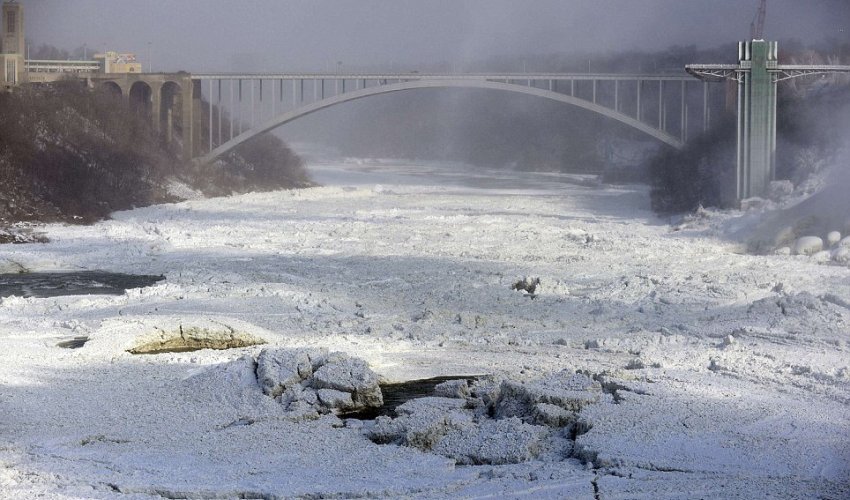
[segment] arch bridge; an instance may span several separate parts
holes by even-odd
[[[543,98],[589,110],[625,124],[675,148],[681,148],[692,133],[708,130],[713,110],[721,106],[723,99],[729,97],[722,86],[713,86],[721,92],[712,91],[708,83],[726,80],[737,81],[737,200],[763,195],[775,175],[777,83],[802,76],[850,73],[850,66],[834,65],[801,66],[779,64],[777,43],[760,40],[739,43],[738,64],[689,64],[682,73],[650,74],[529,73],[445,74],[394,73],[359,74],[182,73],[164,74],[88,74],[90,85],[109,89],[124,97],[141,113],[149,115],[154,127],[170,142],[179,131],[184,159],[204,163],[211,162],[252,138],[304,116],[343,103],[378,95],[428,88],[469,88],[511,92]]]
[[[706,130],[709,126],[711,112],[709,86],[696,81],[686,73],[668,74],[574,74],[552,73],[464,74],[421,74],[413,73],[352,74],[230,74],[224,73],[192,74],[191,79],[203,101],[199,108],[202,119],[195,122],[204,130],[197,139],[192,156],[198,162],[211,162],[249,139],[304,116],[343,103],[378,95],[428,88],[469,88],[511,92],[539,97],[589,110],[623,123],[675,148],[680,148],[695,129]]]

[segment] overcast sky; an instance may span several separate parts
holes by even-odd
[[[48,43],[68,50],[85,44],[92,50],[107,49],[137,53],[147,69],[149,53],[155,71],[227,71],[252,65],[265,71],[328,70],[342,62],[342,69],[354,70],[365,65],[385,65],[390,69],[413,70],[417,64],[458,63],[505,54],[514,55],[640,49],[652,50],[690,44],[712,47],[748,37],[750,23],[756,12],[759,0],[255,0],[19,0],[25,7],[27,37],[33,44]],[[829,37],[850,41],[850,0],[768,0],[766,39],[798,38],[804,42],[817,42]]]

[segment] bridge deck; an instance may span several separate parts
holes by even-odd
[[[419,73],[412,72],[408,73],[209,73],[191,74],[192,79],[199,80],[239,79],[248,80],[268,79],[275,80],[405,80],[409,81],[418,80],[479,80],[516,81],[539,80],[593,80],[622,81],[648,80],[657,81],[675,81],[692,80],[691,76],[685,73],[629,74],[576,73]]]

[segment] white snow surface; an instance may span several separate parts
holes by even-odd
[[[292,497],[543,498],[850,498],[850,267],[826,260],[794,255],[745,255],[740,245],[708,229],[677,230],[651,213],[645,187],[583,187],[569,176],[472,170],[453,165],[375,163],[313,166],[316,179],[327,187],[195,200],[116,213],[113,219],[86,227],[50,225],[43,228],[51,243],[0,246],[0,268],[36,270],[100,270],[165,276],[165,281],[118,296],[6,297],[0,303],[0,498],[288,498]],[[257,389],[242,367],[265,348],[323,348],[361,358],[387,382],[451,375],[492,375],[499,379],[532,383],[558,373],[579,371],[598,379],[607,397],[581,408],[582,427],[568,456],[503,465],[461,465],[443,455],[394,444],[376,444],[332,414],[308,421],[289,418],[280,404]],[[246,348],[146,355],[126,352],[159,332],[216,327],[266,341]],[[81,349],[59,348],[56,343],[77,337],[90,338]],[[512,286],[525,278],[540,280],[533,294]]]

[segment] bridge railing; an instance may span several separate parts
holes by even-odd
[[[25,60],[25,68],[27,72],[40,73],[91,73],[100,71],[100,65],[97,61],[71,60],[31,60]]]

